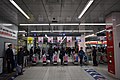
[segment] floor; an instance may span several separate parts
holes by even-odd
[[[94,79],[81,68],[77,66],[54,66],[50,67],[51,66],[47,67],[32,67],[28,69],[27,68],[24,74],[24,75],[18,77],[14,80],[92,80]]]
[[[92,66],[92,62],[89,62],[89,65],[85,65],[81,67],[82,66],[76,65],[73,64],[71,59],[69,59],[69,61],[68,65],[61,66],[59,62],[58,65],[55,66],[55,65],[48,64],[47,66],[43,66],[41,62],[41,61],[35,66],[29,67],[31,68],[26,68],[24,74],[24,75],[19,76],[14,79],[16,80],[119,80],[112,77],[109,74],[108,76],[107,69],[107,64],[101,64],[97,67]],[[92,72],[88,71],[91,70],[92,70]],[[100,74],[99,75],[99,76],[96,75]]]
[[[68,66],[70,65],[66,66],[62,66],[58,65],[60,66],[35,66],[28,68],[26,68],[26,72],[25,70],[24,75],[19,76],[16,78],[14,79],[17,80],[119,80],[117,79],[116,79],[112,77],[111,77],[108,75],[106,70],[107,70],[106,66],[103,67],[103,65],[99,65],[98,67],[89,66],[85,66],[81,67],[79,65],[77,66],[78,65],[74,66]],[[89,73],[84,70],[87,69],[92,69],[99,73],[105,77],[105,79],[96,79],[92,77]]]

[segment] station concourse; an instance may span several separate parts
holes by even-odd
[[[120,53],[120,12],[120,0],[1,0],[0,3],[0,80],[120,80]]]

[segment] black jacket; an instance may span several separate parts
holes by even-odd
[[[8,60],[13,60],[13,50],[9,48],[6,50],[6,58],[7,60],[10,59]]]
[[[17,55],[17,62],[19,65],[23,64],[24,54],[24,52],[23,51],[19,51]]]

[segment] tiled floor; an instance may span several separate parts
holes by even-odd
[[[104,80],[119,80],[112,77],[109,75],[108,76],[107,69],[107,65],[100,65],[97,67],[93,67],[91,62],[88,66],[79,67],[81,66],[77,65],[73,65],[73,63],[71,63],[73,61],[69,61],[70,63],[68,63],[68,66],[62,66],[61,67],[60,62],[58,66],[54,66],[49,64],[50,65],[44,66],[43,66],[41,62],[36,66],[30,67],[31,68],[26,68],[26,72],[25,70],[24,75],[19,76],[16,78],[14,79],[17,80],[94,80],[94,79],[89,73],[84,70],[87,69],[92,69],[99,73],[107,79]],[[98,80],[102,80],[104,79],[100,79]]]
[[[25,70],[24,75],[20,76],[19,76],[14,80],[92,80],[94,79],[81,68],[79,67],[81,66],[55,66],[49,67],[51,66],[47,67],[33,67],[26,69],[26,72]]]

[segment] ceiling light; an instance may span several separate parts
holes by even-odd
[[[103,30],[102,30],[98,32],[96,32],[97,34],[100,33],[107,31],[105,30],[107,29]]]
[[[85,13],[89,7],[90,7],[94,0],[90,0],[85,7],[81,13],[78,18],[80,19]]]
[[[65,35],[60,44],[62,44],[62,43],[66,38],[66,37]]]
[[[87,26],[103,26],[110,25],[114,25],[111,23],[80,23],[80,25]]]
[[[85,36],[85,38],[92,37],[98,36],[94,34],[92,34],[90,35]]]
[[[37,26],[46,25],[50,25],[48,24],[20,24],[20,26]]]
[[[45,36],[47,38],[49,38],[46,33]]]
[[[12,26],[12,24],[0,24],[0,25],[7,26]]]
[[[28,19],[30,19],[30,17],[18,6],[13,0],[9,0],[21,13]]]
[[[93,30],[55,30],[51,31],[47,30],[49,31],[30,31],[33,32],[93,32]]]
[[[79,23],[57,23],[59,24],[55,23],[57,24],[49,24],[52,25],[79,25]]]
[[[52,32],[50,31],[30,31],[33,32]]]
[[[20,33],[26,33],[26,31],[17,31]]]

